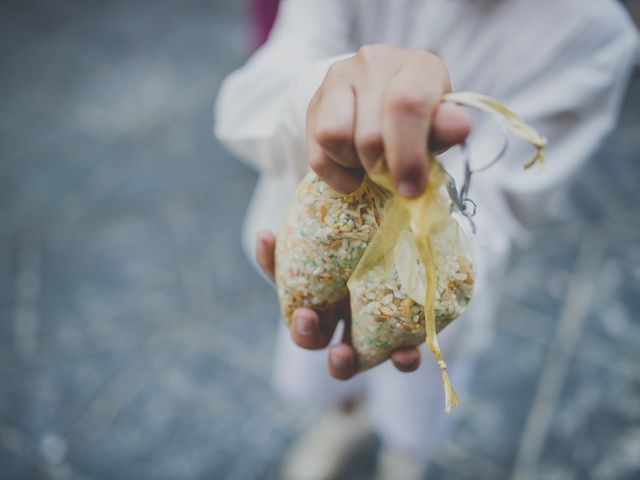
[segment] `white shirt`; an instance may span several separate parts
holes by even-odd
[[[545,167],[540,171],[523,171],[522,164],[531,156],[525,145],[517,144],[498,165],[474,178],[471,196],[478,204],[479,237],[489,257],[503,257],[520,225],[512,205],[528,205],[530,210],[540,209],[540,200],[579,169],[613,127],[632,67],[638,41],[637,32],[623,7],[611,0],[284,0],[269,41],[240,69],[229,76],[222,85],[215,110],[215,135],[234,153],[261,173],[245,223],[244,246],[252,259],[256,232],[261,229],[278,231],[295,187],[308,168],[304,145],[304,124],[307,104],[336,57],[351,54],[364,44],[381,43],[432,50],[442,57],[449,69],[454,91],[468,90],[496,97],[549,139]],[[471,155],[483,158],[493,154],[498,146],[492,122],[482,120],[475,124],[473,137],[468,141]],[[457,174],[458,166],[453,162],[446,167]]]

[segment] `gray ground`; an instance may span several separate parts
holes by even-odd
[[[255,274],[238,247],[240,224],[256,175],[232,159],[211,136],[211,106],[221,78],[245,59],[241,3],[206,0],[176,0],[89,2],[65,0],[35,7],[36,2],[3,2],[0,23],[2,113],[0,126],[0,479],[79,478],[108,479],[269,479],[296,432],[309,423],[306,414],[286,408],[269,389],[269,364],[277,314],[272,289]],[[503,284],[505,293],[492,350],[484,355],[458,430],[430,468],[431,479],[497,479],[533,477],[557,480],[585,478],[616,479],[640,478],[640,324],[635,314],[640,307],[640,157],[640,79],[636,77],[617,132],[572,186],[570,199],[550,225],[536,232],[530,246],[521,247]],[[373,442],[351,462],[349,479],[368,478],[377,444]]]

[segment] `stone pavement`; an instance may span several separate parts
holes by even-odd
[[[278,312],[272,289],[256,275],[238,247],[241,221],[256,175],[231,158],[211,136],[211,108],[219,81],[246,58],[241,3],[218,0],[176,0],[88,2],[68,0],[62,2],[4,1],[0,24],[3,105],[0,126],[0,479],[273,479],[280,458],[296,433],[309,424],[308,414],[287,408],[269,389],[269,364]],[[491,350],[483,356],[458,429],[429,470],[429,479],[640,479],[640,253],[640,134],[640,78],[636,77],[618,130],[574,183],[560,213],[517,251],[503,284],[505,294]],[[353,460],[345,479],[368,479],[377,445],[374,441]]]

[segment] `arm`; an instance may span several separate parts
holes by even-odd
[[[549,139],[544,168],[530,172],[522,170],[522,161],[531,155],[524,143],[512,142],[507,157],[492,169],[486,172],[486,180],[480,180],[485,174],[478,175],[478,181],[490,183],[505,196],[517,216],[526,223],[538,220],[550,194],[573,175],[594,153],[614,127],[633,66],[638,41],[635,28],[626,18],[616,17],[607,21],[600,21],[595,25],[582,25],[581,29],[572,33],[558,49],[559,53],[523,88],[511,98],[505,99],[506,104]],[[478,134],[476,146],[479,152],[495,150],[495,137]]]
[[[280,154],[283,142],[277,140],[278,131],[282,129],[286,108],[290,107],[304,112],[308,102],[335,57],[349,51],[350,13],[350,2],[343,0],[327,0],[320,2],[312,0],[285,0],[280,7],[279,14],[268,42],[252,57],[246,65],[230,75],[223,83],[218,96],[215,108],[214,130],[217,138],[240,158],[259,170],[277,173],[286,168],[282,159],[288,156]],[[306,171],[306,158],[300,158],[300,165],[293,166]],[[300,140],[305,126],[301,125],[299,135],[287,135],[289,141],[296,136]]]

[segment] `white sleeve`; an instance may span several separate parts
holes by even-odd
[[[219,92],[214,111],[214,133],[221,142],[241,159],[262,172],[277,173],[290,168],[306,169],[306,157],[296,161],[302,165],[291,165],[292,160],[281,149],[295,149],[299,156],[300,143],[304,144],[304,121],[306,109],[309,100],[320,84],[328,68],[340,55],[348,52],[351,26],[350,2],[345,0],[283,0],[274,28],[267,43],[255,53],[248,63],[225,79]],[[283,122],[290,123],[286,128],[295,130],[282,135]]]
[[[633,66],[638,45],[638,39],[636,29],[627,17],[617,16],[609,21],[598,19],[597,24],[585,25],[580,30],[573,33],[560,48],[553,61],[541,67],[537,75],[514,96],[502,100],[527,122],[549,139],[544,167],[524,171],[522,166],[534,151],[523,142],[512,141],[506,158],[486,172],[491,182],[503,191],[509,200],[514,199],[519,203],[534,205],[575,173],[582,164],[591,157],[616,124],[621,104]],[[492,147],[485,145],[480,147],[479,152],[492,151]]]

